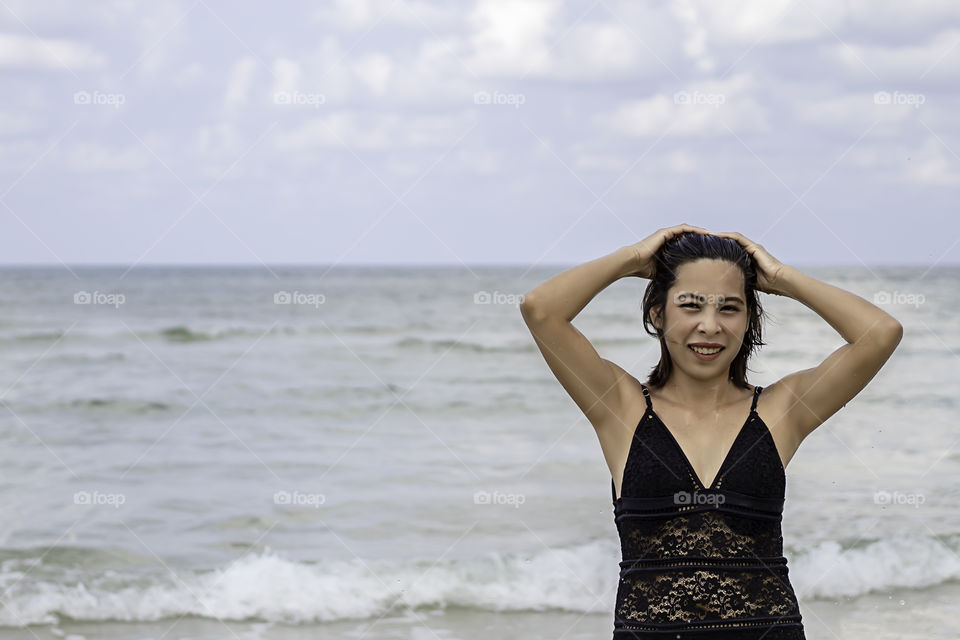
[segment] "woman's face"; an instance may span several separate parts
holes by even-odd
[[[739,267],[727,260],[701,259],[682,265],[677,272],[677,280],[667,293],[665,316],[664,336],[673,364],[696,378],[722,375],[726,377],[730,366],[740,349],[748,324],[743,275]],[[709,354],[698,355],[691,346],[705,343],[718,345],[723,348],[715,355]],[[702,347],[712,353],[716,348]]]

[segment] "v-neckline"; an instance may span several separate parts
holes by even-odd
[[[721,479],[722,474],[733,451],[737,443],[745,431],[754,413],[753,404],[753,399],[751,399],[751,408],[749,413],[743,424],[740,428],[725,455],[709,487],[705,487],[703,482],[680,444],[672,432],[669,428],[653,408],[652,403],[652,398],[648,394],[649,404],[647,410],[651,415],[667,434],[689,470],[699,489],[711,490],[716,489],[717,481]],[[756,387],[754,387],[754,395],[756,395]]]

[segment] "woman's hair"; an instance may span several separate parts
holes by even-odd
[[[730,365],[729,378],[738,388],[749,389],[746,379],[747,364],[750,356],[762,345],[762,319],[765,314],[756,291],[757,272],[754,260],[736,240],[694,232],[685,232],[663,244],[654,256],[652,273],[642,300],[643,324],[647,333],[659,339],[661,348],[661,359],[647,379],[647,385],[661,388],[670,377],[673,365],[663,333],[650,324],[651,309],[658,308],[654,314],[664,327],[664,314],[667,304],[667,291],[675,284],[679,267],[687,263],[702,259],[724,260],[738,266],[744,277],[746,309],[748,320],[747,327],[740,350]]]

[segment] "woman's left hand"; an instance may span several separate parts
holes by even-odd
[[[785,265],[768,253],[761,245],[750,240],[737,232],[710,232],[714,235],[736,240],[753,259],[758,268],[757,277],[757,288],[762,292],[772,294],[783,295],[779,287],[780,279]]]

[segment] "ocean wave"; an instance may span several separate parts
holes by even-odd
[[[185,343],[212,341],[227,339],[239,336],[258,336],[264,333],[263,329],[244,327],[232,327],[221,329],[210,329],[204,330],[180,325],[159,330],[155,335],[168,342]],[[270,333],[284,333],[284,328],[273,328]]]
[[[89,621],[152,621],[188,615],[225,620],[258,620],[296,624],[352,619],[373,619],[389,612],[413,608],[465,607],[493,611],[537,611],[551,609],[597,613],[605,612],[613,606],[618,551],[614,539],[595,541],[564,549],[552,548],[530,553],[491,552],[465,559],[349,560],[312,563],[292,561],[271,550],[245,556],[225,567],[211,571],[178,570],[176,581],[159,568],[151,579],[135,568],[106,570],[102,563],[78,563],[74,552],[60,579],[51,579],[50,557],[45,562],[44,578],[26,575],[30,562],[3,562],[0,585],[8,589],[5,608],[0,612],[0,626],[52,623],[60,616]],[[960,579],[959,537],[899,537],[845,545],[829,540],[790,556],[790,578],[800,599],[853,597],[877,590],[922,588]],[[78,578],[76,564],[83,564],[87,578]],[[594,594],[607,594],[607,601],[600,601]]]
[[[214,341],[229,339],[240,336],[249,336],[260,337],[266,328],[256,327],[228,327],[217,329],[212,328],[204,329],[182,325],[175,325],[152,331],[137,331],[138,335],[145,340],[158,338],[165,341],[184,343]],[[131,338],[130,333],[126,329],[110,333],[87,333],[77,329],[68,331],[38,331],[2,336],[0,340],[13,343],[54,342],[60,339],[61,343],[78,340],[90,342],[113,341],[119,338]],[[296,334],[297,330],[291,327],[275,327],[268,332],[274,334]]]
[[[77,408],[128,414],[141,414],[168,411],[172,409],[173,405],[157,401],[110,397],[96,397],[75,399],[67,403],[60,403],[61,407]]]
[[[960,536],[899,536],[847,544],[832,540],[820,542],[815,547],[802,551],[790,560],[790,575],[798,597],[832,599],[843,596],[850,597],[893,588],[922,588],[960,579]]]
[[[509,344],[495,345],[485,344],[473,341],[444,339],[428,339],[417,337],[407,337],[395,341],[392,346],[401,350],[419,350],[424,348],[434,350],[448,350],[464,352],[487,353],[505,353],[532,352],[536,350],[536,345],[532,340],[519,344]]]

